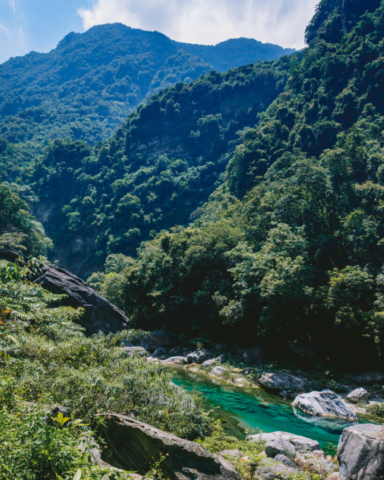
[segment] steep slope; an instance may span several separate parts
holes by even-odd
[[[70,33],[60,42],[57,48],[46,54],[32,52],[26,56],[13,58],[0,66],[0,130],[2,139],[15,144],[24,144],[22,148],[14,152],[13,161],[22,164],[31,160],[37,142],[45,146],[53,139],[68,136],[75,140],[79,139],[94,143],[105,139],[111,135],[131,111],[147,97],[159,90],[181,81],[189,82],[214,69],[221,71],[261,60],[274,60],[294,51],[248,39],[233,40],[214,46],[203,46],[178,43],[159,33],[132,29],[120,24],[96,26],[83,34]]]
[[[277,63],[261,63],[235,69],[224,74],[214,72],[189,84],[178,84],[153,96],[147,104],[139,107],[111,139],[95,149],[82,142],[54,142],[43,160],[37,163],[31,171],[29,180],[41,201],[33,210],[55,243],[54,258],[58,258],[62,266],[77,274],[86,275],[99,268],[108,253],[119,252],[134,254],[141,242],[163,229],[188,224],[191,213],[204,203],[218,184],[229,158],[229,154],[240,141],[245,129],[253,126],[258,122],[259,116],[283,90],[287,81],[291,56]]]
[[[218,189],[201,211],[202,215],[189,228],[163,233],[141,247],[136,263],[128,265],[120,288],[125,292],[125,309],[139,327],[152,328],[167,324],[180,331],[233,338],[249,345],[261,342],[280,351],[287,349],[289,341],[297,341],[318,352],[324,360],[347,366],[383,365],[384,317],[383,245],[384,229],[384,140],[383,58],[384,54],[384,2],[364,1],[365,8],[351,0],[340,3],[323,0],[308,30],[310,46],[292,67],[287,89],[262,116],[258,128],[247,131],[229,163],[224,185]],[[343,28],[344,18],[349,18],[348,29]]]

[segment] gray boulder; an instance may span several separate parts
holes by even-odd
[[[263,459],[259,462],[258,466],[255,471],[253,478],[255,480],[292,480],[298,473],[297,469],[285,465],[285,464],[278,462],[273,459],[267,458],[269,459]]]
[[[350,374],[345,376],[345,378],[352,382],[356,384],[363,384],[380,383],[384,381],[384,373],[379,371],[368,371],[358,374]]]
[[[103,438],[108,448],[102,450],[102,460],[117,468],[130,471],[135,471],[141,475],[146,475],[152,467],[154,460],[158,461],[162,455],[166,457],[161,463],[159,467],[165,477],[171,480],[192,480],[197,478],[203,480],[241,480],[240,476],[231,464],[222,457],[213,455],[201,446],[193,442],[185,440],[146,424],[125,416],[112,413],[96,415],[104,420],[100,425],[96,423],[98,432]]]
[[[369,394],[366,389],[361,388],[357,388],[351,392],[346,396],[347,400],[353,403],[367,403],[369,399]]]
[[[298,467],[296,463],[294,461],[282,454],[279,454],[274,458],[275,462],[278,462],[293,469],[298,469]]]
[[[220,375],[225,372],[226,369],[224,367],[220,366],[217,366],[213,368],[210,373],[213,375]]]
[[[129,356],[139,355],[141,356],[147,353],[145,349],[141,347],[123,347],[122,349],[128,357]]]
[[[268,442],[276,439],[281,438],[291,443],[297,452],[304,453],[320,450],[320,446],[318,442],[314,440],[301,436],[292,434],[287,432],[276,431],[276,432],[258,434],[247,436],[246,441],[264,442]]]
[[[199,349],[187,355],[187,359],[189,364],[193,363],[200,364],[204,363],[210,356],[210,352],[204,349]]]
[[[265,353],[264,348],[260,346],[256,346],[246,350],[243,354],[244,362],[248,363],[252,363],[255,362],[261,358]]]
[[[302,377],[299,377],[285,373],[263,373],[259,380],[259,384],[265,389],[272,392],[291,391],[296,391],[305,390],[308,386],[308,380]]]
[[[345,429],[342,434],[339,442],[337,455],[340,465],[339,473],[341,480],[384,480],[384,427],[379,425],[365,424],[351,426]]]
[[[294,446],[290,442],[286,440],[281,437],[277,437],[266,442],[265,452],[268,457],[273,458],[280,454],[293,458],[295,457],[296,452]]]
[[[214,364],[215,363],[221,363],[225,362],[225,358],[222,354],[221,356],[211,359],[207,360],[202,364],[204,367],[208,367]]]
[[[357,421],[356,415],[346,403],[334,392],[330,390],[325,390],[321,392],[313,392],[306,394],[302,394],[297,396],[292,404],[293,407],[298,409],[311,416],[326,417],[335,417],[354,422]]]
[[[181,356],[177,356],[175,357],[171,357],[165,360],[164,362],[165,364],[174,365],[182,365],[187,362],[186,358]]]

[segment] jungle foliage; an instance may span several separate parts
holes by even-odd
[[[188,227],[162,232],[155,238],[141,246],[136,263],[127,266],[122,275],[125,309],[138,326],[148,328],[166,325],[181,330],[239,339],[249,345],[262,342],[276,349],[284,348],[289,340],[297,340],[310,345],[328,359],[350,365],[359,350],[359,362],[382,362],[384,335],[384,254],[383,247],[384,225],[383,209],[384,195],[384,101],[383,90],[384,6],[375,1],[363,3],[369,11],[362,15],[360,3],[356,11],[354,2],[331,2],[323,0],[307,32],[309,46],[291,66],[291,75],[285,92],[263,113],[258,128],[248,130],[231,158],[223,184],[200,211],[198,219]]]

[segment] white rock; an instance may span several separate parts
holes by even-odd
[[[348,400],[353,403],[366,403],[369,399],[369,393],[363,388],[357,388],[348,394],[347,399]]]
[[[126,354],[128,356],[139,355],[143,355],[146,353],[147,353],[145,349],[141,347],[123,347],[122,349]]]
[[[224,367],[220,366],[217,366],[213,368],[210,373],[213,375],[221,375],[226,369]]]
[[[299,377],[285,373],[263,373],[259,380],[259,384],[264,388],[273,392],[278,392],[290,390],[293,391],[298,391],[302,389],[306,389],[308,386],[308,380],[302,377]]]
[[[187,362],[185,358],[186,357],[178,356],[174,356],[176,357],[171,357],[165,360],[164,363],[164,364],[177,365],[182,365]]]
[[[357,421],[356,415],[346,403],[334,392],[330,390],[324,390],[321,392],[313,392],[306,394],[302,394],[297,396],[292,404],[293,407],[298,409],[311,416],[324,417],[335,417],[350,421]]]
[[[291,443],[294,447],[296,451],[301,453],[312,452],[320,449],[320,445],[317,441],[304,437],[286,432],[276,431],[277,432],[266,433],[262,433],[254,435],[247,436],[246,441],[262,442],[266,442],[281,438]]]

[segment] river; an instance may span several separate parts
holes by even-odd
[[[259,388],[255,389],[223,385],[201,375],[191,373],[181,369],[176,371],[174,382],[188,391],[194,391],[199,393],[207,409],[216,407],[214,411],[214,416],[221,419],[227,433],[242,439],[248,433],[283,431],[304,436],[318,441],[323,449],[333,454],[343,428],[351,424],[329,420],[315,419],[301,415],[296,415],[289,402],[282,401],[278,396],[272,395]]]

